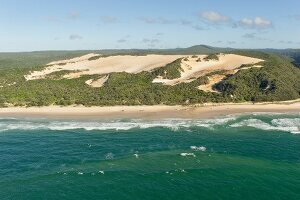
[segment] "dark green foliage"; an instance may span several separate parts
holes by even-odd
[[[73,73],[77,72],[81,72],[78,70],[63,70],[61,71],[53,72],[47,75],[46,77],[47,79],[51,79],[55,80],[62,79],[64,76],[73,72]]]
[[[265,50],[260,50],[268,53],[274,53],[279,54],[286,57],[290,59],[290,60],[296,67],[300,68],[300,49],[285,49],[281,50],[275,49],[263,49]]]
[[[96,55],[98,56],[94,56],[88,59],[90,61],[97,60],[101,58],[109,57],[112,55]]]
[[[90,61],[97,60],[101,58],[103,56],[100,55],[98,56],[94,56],[88,59]]]
[[[219,58],[217,54],[211,54],[204,58],[205,61],[215,60],[219,60]]]
[[[174,79],[182,77],[180,72],[182,71],[181,64],[182,58],[180,58],[173,62],[169,64],[168,64],[164,67],[155,70],[151,73],[155,76],[161,76],[166,79]]]
[[[226,70],[218,70],[211,72],[205,75],[207,76],[210,77],[208,76],[219,75],[225,75],[230,74],[230,71]]]
[[[122,73],[112,73],[107,81],[102,88],[92,88],[86,85],[85,81],[94,77],[96,75],[90,76],[83,76],[77,79],[65,79],[57,80],[45,79],[29,81],[21,80],[15,85],[9,87],[1,88],[0,99],[0,105],[8,103],[18,106],[34,106],[57,105],[62,105],[81,104],[86,106],[99,105],[145,105],[166,104],[170,105],[191,103],[216,102],[222,101],[222,95],[216,94],[206,93],[197,89],[196,87],[205,82],[207,78],[206,77],[200,78],[190,83],[184,83],[174,86],[168,86],[160,84],[152,84],[153,74],[147,72],[143,72],[139,74],[129,74],[124,72]]]
[[[287,60],[281,57],[275,55],[265,54],[259,54],[259,58],[265,59],[265,62],[263,62],[263,68],[253,68],[239,71],[237,74],[228,78],[217,85],[216,88],[222,92],[226,95],[233,95],[237,101],[278,101],[294,99],[299,98],[300,90],[300,70],[296,68]]]

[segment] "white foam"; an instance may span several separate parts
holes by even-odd
[[[134,154],[135,159],[136,158],[139,158],[139,155],[138,154]]]
[[[283,130],[285,130],[295,134],[299,134],[300,132],[300,118],[284,118],[280,119],[274,119],[270,122],[277,127],[279,127]]]
[[[228,117],[224,118],[220,118],[205,120],[198,120],[176,119],[166,119],[158,121],[146,121],[140,120],[122,121],[100,122],[95,122],[73,121],[48,121],[18,120],[10,120],[0,121],[0,130],[54,130],[61,130],[59,131],[68,130],[83,129],[88,131],[97,130],[128,130],[136,128],[144,129],[158,127],[167,128],[173,130],[177,130],[183,128],[197,127],[201,127],[212,128],[217,125],[223,125],[235,119],[234,117]]]
[[[181,156],[185,157],[190,156],[195,157],[197,156],[193,153],[180,153]]]
[[[112,153],[107,153],[105,156],[105,157],[107,160],[111,160],[114,159],[114,154]]]
[[[266,130],[275,130],[288,132],[296,134],[300,132],[300,120],[299,116],[291,118],[280,118],[274,119],[270,122],[265,122],[259,119],[256,115],[251,115],[255,118],[242,120],[241,122],[235,123],[237,116],[229,116],[221,118],[202,120],[174,119],[167,119],[150,121],[140,120],[136,120],[122,121],[118,120],[106,122],[97,121],[93,122],[81,121],[48,121],[44,119],[39,120],[21,119],[23,120],[18,119],[10,118],[0,120],[0,132],[12,130],[57,130],[61,131],[66,130],[70,130],[83,129],[88,131],[97,130],[115,130],[117,131],[134,129],[136,128],[141,129],[145,129],[158,127],[167,128],[175,131],[180,129],[191,130],[190,128],[195,127],[214,128],[218,126],[228,126],[233,128],[246,127],[252,127],[257,129]],[[202,151],[200,147],[195,146],[193,150],[197,150]],[[278,115],[277,117],[283,117]]]
[[[295,134],[299,134],[300,132],[300,118],[285,118],[281,119],[273,119],[270,124],[258,119],[250,119],[244,120],[238,123],[231,124],[230,127],[238,128],[239,127],[252,127],[257,129],[266,130],[273,130],[289,132]]]
[[[196,147],[198,146],[191,146],[190,148],[195,151],[204,151],[202,152],[206,151],[206,147],[202,146]]]

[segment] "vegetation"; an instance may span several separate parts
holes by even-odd
[[[300,70],[296,68],[286,59],[280,56],[262,53],[252,52],[234,52],[241,55],[251,55],[265,60],[262,68],[253,68],[239,71],[238,73],[233,76],[229,77],[220,83],[215,86],[220,91],[225,95],[229,95],[234,97],[235,101],[252,101],[256,102],[263,101],[279,101],[286,100],[295,99],[300,97]]]
[[[112,55],[99,55],[91,57],[88,59],[90,61],[97,60],[101,58],[109,57]]]
[[[219,60],[219,58],[217,54],[211,54],[204,58],[205,61],[215,60]]]
[[[166,79],[173,79],[180,78],[181,76],[181,72],[183,69],[181,68],[181,64],[182,58],[181,58],[171,63],[166,65],[165,67],[159,68],[152,72],[154,76],[160,76]]]
[[[223,81],[215,86],[221,93],[212,93],[202,91],[196,88],[200,85],[209,83],[207,77],[216,74],[229,74],[225,71],[217,71],[195,80],[189,83],[183,83],[173,86],[164,85],[159,83],[152,83],[152,80],[158,76],[162,76],[169,79],[179,78],[181,69],[181,59],[155,70],[151,72],[143,72],[138,74],[118,73],[112,73],[102,88],[93,88],[85,84],[85,81],[95,78],[96,75],[86,75],[76,79],[62,79],[62,76],[70,71],[55,72],[45,79],[26,81],[24,75],[29,73],[30,71],[42,69],[46,63],[59,59],[67,59],[76,56],[82,55],[82,52],[68,52],[44,53],[0,54],[0,108],[8,105],[21,106],[37,106],[81,104],[86,106],[125,105],[144,105],[165,104],[170,105],[181,104],[183,105],[210,102],[274,101],[295,99],[300,97],[300,70],[292,65],[289,60],[283,57],[271,54],[251,51],[233,51],[232,53],[254,57],[263,59],[266,62],[260,63],[265,67],[241,70],[234,75],[228,77]]]
[[[78,70],[61,70],[63,71],[59,71],[53,72],[51,73],[46,76],[47,79],[57,80],[61,79],[66,75],[72,73],[81,72]]]

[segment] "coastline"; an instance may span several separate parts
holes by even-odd
[[[253,103],[208,103],[199,105],[183,106],[169,106],[165,105],[143,106],[120,106],[98,107],[86,107],[77,105],[64,107],[57,106],[37,107],[16,107],[0,108],[0,117],[4,118],[8,118],[12,117],[17,118],[33,118],[68,119],[99,120],[122,119],[128,118],[133,119],[146,119],[151,120],[169,118],[198,119],[204,119],[224,116],[229,115],[240,115],[258,112],[267,113],[274,113],[293,114],[300,113],[300,100],[298,100],[279,102],[270,102],[251,104]]]

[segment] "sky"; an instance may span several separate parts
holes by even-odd
[[[187,47],[202,44],[220,47],[247,48],[300,48],[300,0],[295,0],[0,0],[0,52],[51,50],[92,50],[96,49],[165,48]]]

